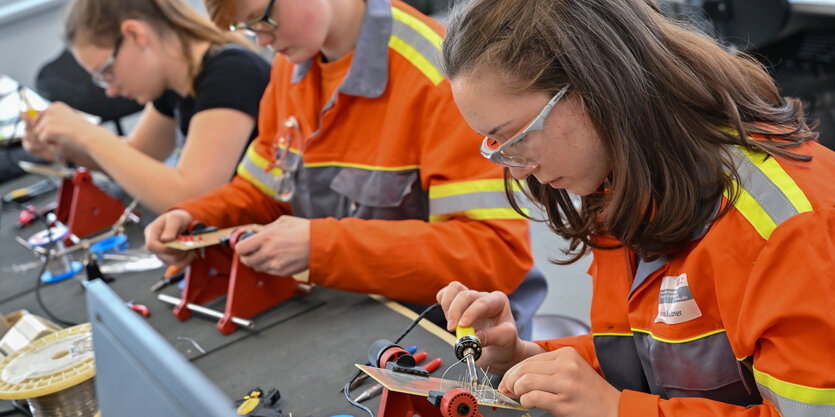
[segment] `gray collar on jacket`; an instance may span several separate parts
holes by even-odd
[[[388,45],[392,30],[392,14],[390,0],[366,0],[366,9],[355,48],[353,59],[347,75],[337,90],[349,95],[371,98],[379,97],[385,90],[388,79]],[[295,66],[292,83],[298,83],[305,77],[309,70],[314,58],[303,63]]]

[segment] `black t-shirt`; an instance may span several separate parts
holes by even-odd
[[[165,91],[162,96],[152,102],[156,110],[165,115],[176,119],[178,125],[184,137],[186,137],[191,119],[198,112],[215,108],[229,108],[241,111],[252,116],[256,122],[256,126],[249,139],[249,143],[257,136],[257,122],[260,99],[270,79],[270,66],[267,61],[254,52],[236,44],[230,44],[223,46],[212,46],[203,57],[201,70],[194,80],[195,96],[183,97],[172,90]]]

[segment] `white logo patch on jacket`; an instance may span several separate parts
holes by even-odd
[[[656,317],[655,322],[663,322],[667,324],[675,324],[685,322],[702,316],[701,312],[694,299],[688,284],[686,273],[677,276],[668,276],[663,278],[659,296],[658,316]]]

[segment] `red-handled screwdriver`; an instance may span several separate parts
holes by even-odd
[[[144,317],[148,317],[150,316],[150,312],[147,306],[146,306],[142,304],[136,304],[131,301],[130,301],[125,304],[130,308],[130,309],[141,314]]]

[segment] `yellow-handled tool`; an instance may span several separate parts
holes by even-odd
[[[480,340],[475,335],[474,327],[462,327],[458,326],[456,329],[456,335],[457,339],[455,345],[455,354],[458,359],[464,359],[467,355],[471,355],[476,360],[480,358],[482,351]]]
[[[457,339],[454,347],[456,357],[460,360],[465,360],[467,365],[469,380],[475,390],[478,384],[478,374],[475,362],[481,355],[482,349],[480,340],[475,335],[474,327],[464,327],[458,326],[456,329],[456,335]]]
[[[32,105],[25,93],[23,86],[19,86],[17,91],[21,99],[26,107],[26,112],[31,118],[35,118],[37,116],[38,112]]]

